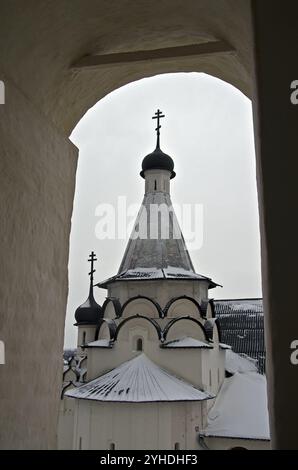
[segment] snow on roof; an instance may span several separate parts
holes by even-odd
[[[177,267],[168,266],[164,268],[146,267],[148,268],[141,267],[137,267],[123,271],[114,276],[99,283],[95,286],[101,287],[105,287],[112,282],[119,281],[153,279],[185,279],[200,280],[204,280],[208,281],[210,288],[218,285],[209,278],[205,276],[196,273],[192,270],[187,270],[183,268]]]
[[[231,350],[227,350],[226,353],[226,360],[225,367],[228,372],[233,374],[237,372],[241,373],[250,372],[257,372],[258,370],[256,365],[257,361],[258,360],[250,358],[249,356],[237,354]]]
[[[236,373],[232,377],[225,379],[214,405],[211,409],[208,415],[208,424],[202,434],[206,436],[228,437],[250,439],[270,440],[269,422],[267,404],[266,377],[254,372],[247,373]]]
[[[199,401],[214,398],[214,395],[205,392],[182,380],[174,376],[154,363],[144,354],[141,354],[94,380],[76,389],[68,391],[65,395],[79,399],[85,399],[110,402],[139,402],[182,401]]]
[[[263,374],[265,370],[265,357],[264,326],[264,321],[262,299],[228,299],[224,300],[215,300],[214,304],[216,316],[219,320],[222,341],[231,345],[234,352],[239,353],[243,353],[250,357],[254,358],[258,360],[258,371]]]
[[[108,339],[101,339],[99,340],[93,341],[88,343],[85,347],[94,347],[107,348],[111,348],[110,340]]]
[[[204,341],[199,340],[191,337],[183,337],[183,338],[172,340],[167,342],[162,345],[162,348],[206,348],[211,349],[214,347],[213,346]]]
[[[228,350],[232,349],[230,345],[223,343],[219,343],[219,347],[222,349]]]
[[[246,311],[244,312],[250,311],[259,312],[260,309],[258,305],[251,303],[238,303],[234,304],[231,304],[231,307],[230,307],[232,311]]]

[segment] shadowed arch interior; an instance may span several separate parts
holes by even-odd
[[[118,298],[112,297],[107,297],[104,302],[102,306],[103,315],[104,317],[107,306],[111,303],[113,304],[114,309],[115,313],[115,317],[117,317],[117,318],[121,316],[121,304]]]
[[[112,340],[114,339],[117,327],[117,326],[114,320],[110,319],[107,319],[103,318],[98,326],[97,326],[95,334],[95,340],[98,340],[100,331],[103,326],[104,325],[106,325],[108,328],[111,341]]]

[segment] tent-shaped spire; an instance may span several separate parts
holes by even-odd
[[[152,279],[178,279],[192,279],[207,280],[210,288],[217,286],[210,279],[195,273],[193,265],[181,230],[171,202],[170,193],[170,180],[175,176],[173,159],[160,149],[160,119],[164,116],[159,109],[153,118],[157,120],[157,142],[155,150],[143,159],[141,175],[145,180],[145,195],[129,240],[117,275],[96,285],[106,288],[108,284],[117,280]]]

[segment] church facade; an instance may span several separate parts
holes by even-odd
[[[144,198],[118,272],[115,276],[95,285],[108,291],[103,306],[98,305],[93,296],[95,254],[91,253],[90,291],[87,301],[76,310],[75,316],[78,329],[78,358],[65,369],[58,432],[59,449],[165,449],[268,448],[270,443],[264,381],[247,359],[232,356],[231,347],[221,342],[221,332],[209,291],[218,285],[213,280],[195,271],[172,206],[170,194],[170,183],[175,176],[173,159],[160,149],[160,123],[161,113],[157,110],[157,148],[143,159],[141,175],[145,183]],[[249,410],[253,403],[243,403],[242,388],[249,391],[249,397],[256,392],[262,399],[258,400],[261,411]],[[265,416],[254,426],[249,420],[252,412]],[[237,416],[233,418],[233,408],[228,411],[227,395],[233,401]],[[227,358],[236,365],[227,378]]]

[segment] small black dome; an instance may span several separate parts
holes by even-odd
[[[102,308],[95,300],[91,291],[88,298],[81,306],[76,309],[75,314],[76,325],[89,324],[98,324],[100,320],[103,316]]]
[[[144,179],[144,173],[146,170],[157,169],[168,170],[171,174],[171,178],[174,178],[175,176],[173,159],[168,155],[163,152],[158,146],[153,152],[149,154],[143,159],[142,166],[142,170],[140,174]]]

